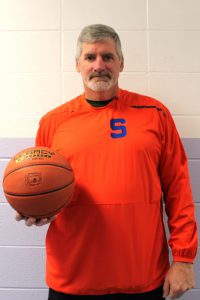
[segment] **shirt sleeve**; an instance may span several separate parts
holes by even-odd
[[[194,215],[194,205],[190,183],[187,158],[181,141],[170,112],[167,109],[164,118],[164,129],[162,151],[160,162],[160,175],[166,212],[168,219],[168,224],[170,235],[168,243],[172,250],[172,254],[174,261],[193,262],[196,255],[198,245],[197,238],[197,227]]]
[[[38,146],[48,147],[51,148],[51,144],[52,132],[51,127],[53,126],[49,126],[49,120],[47,119],[43,119],[43,117],[40,121],[39,126],[36,137],[35,141],[35,145]]]

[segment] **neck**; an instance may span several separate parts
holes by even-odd
[[[94,101],[100,101],[98,100],[102,101],[114,98],[117,94],[118,90],[118,87],[115,87],[111,89],[106,91],[98,92],[91,90],[86,87],[85,88],[85,97],[86,99],[90,99]]]

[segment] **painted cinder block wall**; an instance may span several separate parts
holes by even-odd
[[[112,26],[119,32],[122,42],[125,59],[125,68],[120,78],[120,87],[152,96],[163,102],[171,111],[188,155],[192,186],[195,203],[198,226],[200,218],[200,101],[200,0],[117,0],[103,0],[99,1],[85,0],[0,0],[0,97],[1,101],[0,118],[0,180],[2,180],[3,171],[10,157],[18,151],[33,144],[40,117],[49,110],[82,92],[82,84],[80,75],[76,73],[74,58],[77,37],[82,27],[92,23],[104,23]],[[45,284],[45,237],[47,226],[40,228],[33,227],[28,228],[22,223],[14,222],[14,212],[7,204],[0,187],[0,300],[47,300],[47,288]],[[200,256],[198,255],[195,263],[196,279],[196,285],[194,289],[183,296],[183,300],[196,300],[200,298]]]

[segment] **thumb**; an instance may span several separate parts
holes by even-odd
[[[23,217],[20,213],[16,212],[15,219],[16,221],[20,221],[24,219],[24,215]]]
[[[165,280],[163,287],[163,298],[166,298],[169,294],[170,288],[170,284],[168,280]]]

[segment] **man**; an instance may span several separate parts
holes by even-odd
[[[38,220],[31,218],[25,220],[27,225],[43,225],[51,222],[47,235],[46,245],[47,257],[47,283],[49,287],[49,300],[89,298],[94,299],[117,299],[122,296],[131,299],[160,300],[168,296],[172,299],[178,298],[186,291],[194,286],[194,276],[193,263],[197,249],[197,231],[194,216],[194,207],[189,180],[186,156],[170,113],[166,107],[155,99],[120,89],[118,85],[119,74],[123,69],[124,63],[120,40],[116,32],[108,26],[97,24],[85,27],[80,34],[77,45],[76,62],[77,71],[81,73],[85,93],[47,113],[41,120],[36,140],[37,145],[50,147],[66,156],[74,171],[76,180],[76,188],[73,201],[53,219],[44,219]],[[169,267],[168,248],[162,219],[162,194],[168,219],[170,234],[169,245],[172,250],[173,262]],[[17,221],[24,217],[17,214]]]

